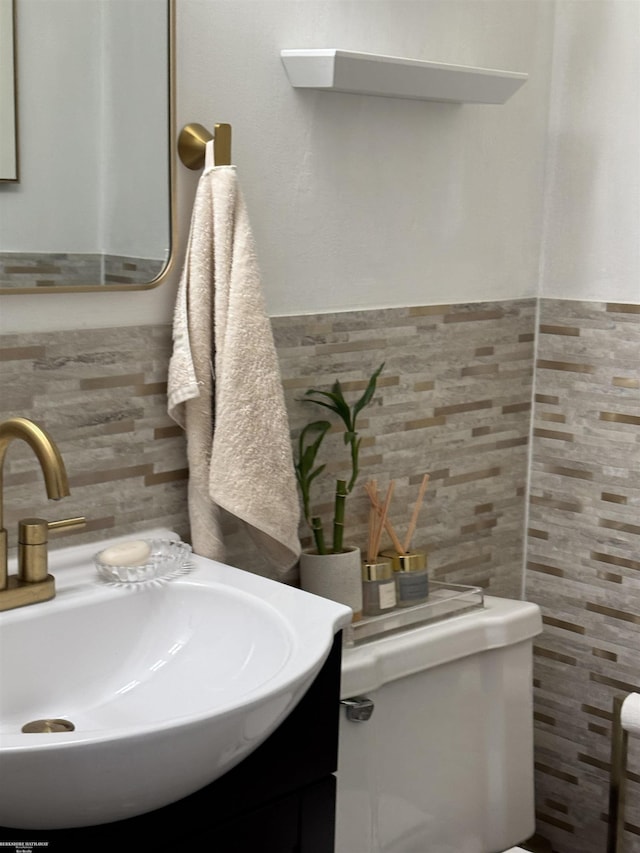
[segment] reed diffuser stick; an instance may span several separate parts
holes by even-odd
[[[405,538],[404,545],[404,551],[409,552],[411,547],[411,543],[417,522],[418,517],[423,501],[426,490],[429,482],[430,476],[429,474],[424,474],[417,499]]]
[[[367,558],[369,562],[374,562],[377,553],[374,549],[378,531],[378,515],[376,509],[378,491],[377,480],[371,478],[365,485],[365,489],[370,499],[369,528]]]
[[[379,551],[382,533],[386,524],[387,519],[392,496],[395,488],[395,482],[393,479],[389,484],[378,526],[376,538],[374,545],[374,554],[377,555]]]
[[[399,554],[403,555],[406,553],[403,548],[392,524],[388,517],[384,522],[384,527],[392,540],[394,548]],[[383,511],[378,498],[377,492],[377,488],[373,486],[370,480],[365,486],[365,488],[372,504],[376,510],[379,516],[381,516]]]
[[[377,552],[375,549],[375,544],[377,537],[378,530],[377,525],[377,514],[373,505],[371,505],[369,514],[368,531],[367,559],[371,564],[375,560]]]

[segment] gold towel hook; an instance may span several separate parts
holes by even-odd
[[[208,141],[214,139],[214,153],[215,165],[231,165],[231,124],[216,124],[212,135],[202,124],[190,123],[181,130],[178,139],[178,154],[182,162],[187,168],[194,170],[203,168],[205,161],[205,146]]]

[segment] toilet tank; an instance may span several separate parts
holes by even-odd
[[[522,842],[534,833],[532,654],[532,640],[542,629],[540,610],[536,604],[485,596],[484,607],[438,622],[380,638],[343,650],[341,700],[364,696],[374,703],[373,713],[368,721],[354,722],[347,719],[346,708],[341,711],[337,784],[336,853],[497,853]]]

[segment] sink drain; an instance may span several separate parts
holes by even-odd
[[[40,719],[26,723],[21,730],[24,733],[44,733],[67,732],[74,731],[75,727],[73,723],[67,720],[61,719]]]

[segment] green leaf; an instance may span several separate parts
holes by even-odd
[[[332,393],[337,402],[339,409],[338,413],[344,423],[346,431],[351,431],[354,427],[351,414],[351,410],[344,396],[340,382],[336,380],[332,388]]]
[[[360,436],[357,440],[351,441],[352,474],[347,487],[347,492],[350,493],[355,485],[357,479],[359,475],[359,455],[362,438]]]
[[[309,484],[318,476],[325,470],[326,466],[327,465],[323,464],[318,467],[309,475],[308,480]]]
[[[355,423],[355,418],[357,415],[364,407],[368,405],[372,398],[376,388],[377,380],[385,364],[384,361],[372,375],[366,388],[365,391],[359,400],[355,403],[353,408],[354,416],[354,425]]]
[[[310,402],[328,408],[340,417],[349,429],[351,426],[351,413],[349,407],[344,398],[339,383],[335,383],[331,392],[323,391],[312,389],[306,392],[304,402]],[[325,398],[332,402],[326,402],[322,400],[312,399],[309,395],[317,395]]]
[[[311,510],[310,485],[324,469],[324,464],[314,468],[316,457],[325,435],[332,425],[327,421],[316,421],[307,425],[301,432],[298,442],[298,461],[294,463],[295,473],[302,497],[304,516],[307,522],[311,526],[310,514]],[[307,437],[317,433],[316,438],[309,445],[305,446]]]
[[[322,442],[325,434],[330,429],[331,425],[329,421],[316,421],[309,424],[301,431],[298,444],[299,448],[299,455],[300,459],[307,458],[311,455],[313,459],[317,453]],[[308,433],[319,432],[318,437],[306,449],[304,446]]]

